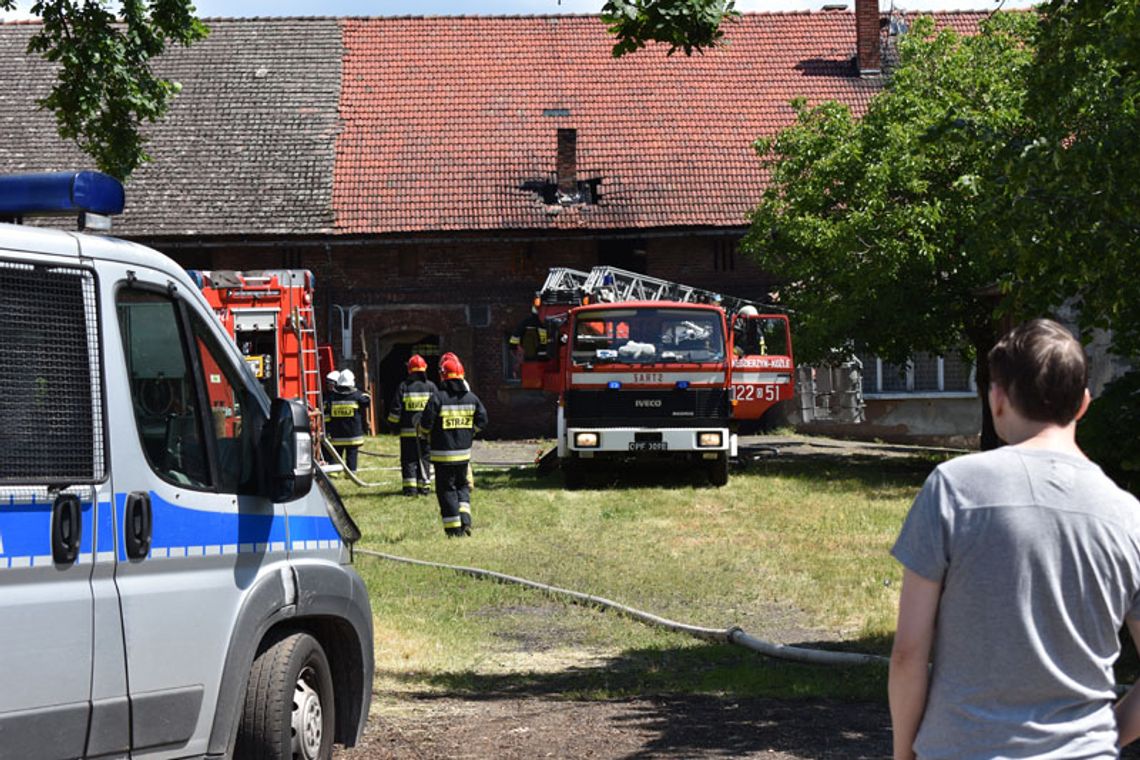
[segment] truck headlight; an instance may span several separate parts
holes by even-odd
[[[721,431],[708,431],[698,433],[698,447],[711,447],[718,448],[722,446],[723,437]]]
[[[575,434],[575,445],[579,448],[597,448],[599,444],[599,435],[594,432],[579,432]]]

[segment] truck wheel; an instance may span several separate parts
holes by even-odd
[[[563,472],[564,486],[566,490],[578,490],[584,485],[584,470],[581,462],[571,456],[561,461],[560,465]]]
[[[235,757],[244,760],[331,760],[334,735],[334,703],[332,678],[326,655],[316,639],[305,633],[295,633],[275,643],[256,658],[251,669],[243,711],[239,727]]]
[[[729,475],[729,459],[728,452],[722,452],[718,454],[717,459],[713,460],[708,463],[708,475],[711,485],[718,487],[724,486],[728,483]]]

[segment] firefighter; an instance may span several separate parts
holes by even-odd
[[[449,353],[442,357],[440,363],[440,389],[428,402],[417,425],[421,433],[430,436],[430,458],[435,467],[436,493],[445,532],[449,536],[470,536],[472,527],[470,496],[471,486],[468,475],[473,436],[487,424],[487,414],[483,404],[467,385],[463,366],[458,357]]]
[[[355,388],[355,377],[351,370],[346,369],[339,373],[334,386],[325,403],[325,427],[327,437],[350,471],[355,472],[357,469],[359,448],[363,445],[367,426],[366,417],[366,410],[370,403],[370,397]]]
[[[523,359],[534,359],[544,361],[550,359],[550,332],[538,315],[538,309],[537,304],[531,307],[531,313],[518,325],[510,336],[509,341],[510,347]],[[524,339],[529,329],[535,329],[536,343],[532,346],[524,346]]]
[[[399,386],[391,409],[387,418],[389,423],[399,428],[402,483],[402,494],[406,496],[425,495],[430,492],[429,486],[431,477],[426,444],[421,443],[416,426],[420,416],[428,401],[437,391],[436,385],[426,378],[427,362],[416,353],[407,362],[408,377]]]

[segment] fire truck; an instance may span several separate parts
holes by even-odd
[[[247,364],[270,398],[298,399],[305,402],[313,435],[314,451],[319,454],[323,425],[322,404],[323,398],[321,360],[318,344],[313,303],[314,277],[309,270],[286,269],[243,272],[220,270],[191,270],[189,274],[219,318],[226,332],[233,337]],[[331,355],[324,359],[331,371]]]
[[[712,485],[727,484],[730,457],[736,456],[738,422],[758,419],[776,403],[794,397],[792,339],[787,315],[764,305],[611,267],[596,267],[588,273],[566,268],[553,268],[535,298],[532,317],[519,330],[521,386],[557,394],[557,455],[568,489],[580,486],[585,472],[599,460],[680,459],[705,468]]]

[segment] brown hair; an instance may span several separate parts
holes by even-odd
[[[1082,403],[1088,380],[1087,358],[1081,345],[1065,327],[1050,319],[1035,319],[1019,325],[999,340],[988,355],[991,380],[1004,390],[1017,410],[1030,420],[1066,426],[1076,417]]]

